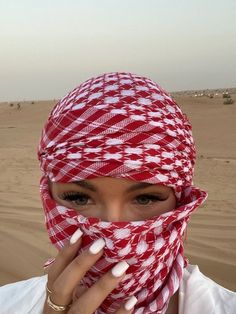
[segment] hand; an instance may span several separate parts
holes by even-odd
[[[92,244],[89,249],[77,256],[76,255],[81,245],[81,238],[82,232],[78,229],[71,238],[70,243],[65,246],[58,254],[52,266],[50,266],[48,273],[48,279],[47,288],[51,291],[50,296],[51,301],[57,305],[66,306],[70,304],[65,311],[59,312],[62,314],[93,314],[109,294],[125,276],[125,272],[129,265],[124,261],[117,264],[108,272],[101,277],[95,284],[88,289],[82,286],[79,286],[80,281],[86,273],[99,259],[103,254],[103,250],[105,243],[103,239],[99,239]],[[132,297],[114,313],[119,314],[123,314],[132,313],[134,305],[137,301],[136,297]],[[55,314],[56,312],[45,301],[43,314]]]

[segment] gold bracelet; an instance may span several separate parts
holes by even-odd
[[[46,290],[50,295],[52,292],[48,287],[48,285],[46,285]]]
[[[56,305],[58,304],[53,303],[50,297],[50,295],[48,295],[47,302],[48,306],[53,309],[53,310],[57,312],[61,312],[66,310],[68,306],[60,305]]]

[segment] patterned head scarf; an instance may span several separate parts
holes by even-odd
[[[108,73],[86,81],[65,96],[53,109],[43,130],[38,152],[41,168],[43,172],[40,187],[41,195],[45,213],[46,225],[51,242],[60,250],[79,226],[84,233],[81,251],[85,249],[95,240],[102,237],[106,243],[103,256],[88,272],[81,283],[88,288],[119,261],[124,260],[130,264],[126,277],[102,304],[96,313],[112,313],[130,296],[135,295],[138,300],[133,313],[165,313],[171,297],[178,289],[186,262],[183,251],[183,236],[191,214],[206,198],[206,193],[191,185],[196,154],[189,121],[172,98],[158,85],[150,79],[129,73]],[[173,188],[177,199],[177,207],[171,211],[144,221],[118,222],[108,222],[92,217],[85,217],[75,210],[57,204],[50,194],[48,180],[65,183],[104,176],[129,179],[134,181],[165,185]]]

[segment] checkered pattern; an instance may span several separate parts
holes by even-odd
[[[68,94],[55,106],[44,128],[39,149],[39,155],[42,170],[48,175],[51,181],[62,182],[70,182],[102,176],[121,177],[138,181],[143,181],[151,183],[162,183],[173,187],[190,185],[192,180],[195,151],[190,125],[186,117],[177,105],[161,87],[149,79],[126,73],[110,73],[87,81]]]
[[[130,264],[125,280],[110,294],[96,313],[113,313],[128,296],[135,295],[138,299],[134,313],[165,313],[171,296],[177,291],[183,272],[184,264],[183,245],[182,240],[190,214],[206,199],[206,193],[192,186],[193,167],[195,160],[195,149],[189,122],[178,106],[160,86],[148,79],[128,73],[109,73],[86,81],[63,98],[55,107],[51,113],[43,131],[38,153],[39,158],[44,175],[41,180],[41,193],[49,236],[53,244],[60,249],[78,227],[84,232],[82,250],[86,249],[93,241],[101,237],[106,241],[104,256],[93,266],[81,282],[89,287],[118,261],[125,260]],[[96,218],[84,217],[74,210],[57,204],[50,196],[47,178],[56,182],[72,182],[101,176],[108,176],[165,185],[173,187],[178,200],[178,206],[175,210],[145,221],[127,222],[103,222]]]

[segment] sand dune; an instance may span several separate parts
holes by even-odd
[[[211,99],[206,97],[195,98],[188,95],[179,95],[173,95],[191,120],[198,150],[198,154],[195,179],[195,185],[207,190],[209,194],[208,202],[199,209],[193,216],[189,226],[186,247],[186,253],[192,265],[197,263],[205,274],[229,289],[236,290],[236,140],[236,105],[223,105],[223,99],[219,97]],[[6,103],[0,104],[0,209],[0,248],[1,252],[0,269],[0,285],[11,282],[43,274],[42,266],[45,260],[55,254],[55,250],[49,242],[44,224],[44,219],[38,191],[38,184],[40,176],[36,154],[36,150],[42,126],[50,110],[55,102],[51,101],[21,103],[21,109],[17,109],[16,103],[13,107]],[[232,97],[236,102],[236,94]]]

